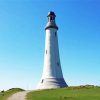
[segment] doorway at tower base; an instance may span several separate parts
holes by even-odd
[[[39,84],[37,88],[38,89],[48,89],[59,88],[68,87],[68,86],[63,78],[44,78],[46,79],[42,79]]]

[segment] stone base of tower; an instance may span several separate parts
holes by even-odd
[[[68,86],[63,78],[45,78],[47,79],[42,79],[39,84],[37,88],[38,89],[46,89],[59,88],[68,87]]]

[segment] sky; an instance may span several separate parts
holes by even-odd
[[[45,37],[45,26],[47,22],[47,15],[49,11],[54,11],[56,15],[56,22],[59,28],[58,32],[59,44],[60,56],[62,69],[64,78],[69,86],[86,85],[86,84],[95,85],[100,85],[100,1],[98,0],[0,0],[0,90],[12,88],[17,87],[25,89],[35,89],[40,80],[42,74],[44,57]]]

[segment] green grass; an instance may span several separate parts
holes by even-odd
[[[93,86],[89,86],[90,85],[86,86],[82,86],[76,87],[71,87],[59,89],[44,90],[38,91],[34,91],[27,94],[27,100],[100,100],[100,87]]]
[[[22,91],[23,91],[23,89],[17,88],[11,88],[13,89],[8,89],[10,90],[0,92],[0,100],[7,100],[8,97],[17,92]]]

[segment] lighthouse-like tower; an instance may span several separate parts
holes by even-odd
[[[63,77],[61,66],[59,54],[58,39],[57,34],[58,26],[56,25],[55,18],[56,17],[55,13],[51,11],[50,13],[49,11],[47,18],[48,16],[48,21],[46,27],[45,26],[46,33],[45,48],[44,61],[44,65],[42,77],[38,86],[38,89],[46,89],[55,88],[59,88],[66,87],[67,85]]]

